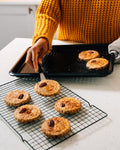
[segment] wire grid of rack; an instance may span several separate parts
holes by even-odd
[[[7,83],[1,86],[0,87],[0,115],[5,122],[6,123],[17,133],[23,142],[27,143],[28,146],[34,150],[44,150],[49,149],[67,139],[72,136],[88,127],[102,119],[108,116],[105,112],[93,105],[90,105],[90,103],[78,95],[67,88],[65,86],[61,85],[62,89],[59,95],[52,97],[44,97],[37,95],[34,91],[34,85],[40,80],[38,79],[34,79],[28,78],[26,79],[18,79]],[[8,107],[4,102],[4,97],[7,93],[16,89],[20,90],[24,90],[30,93],[31,97],[31,102],[30,100],[29,104],[34,104],[40,107],[40,108],[42,112],[42,117],[37,121],[29,123],[24,124],[22,123],[18,123],[14,118],[13,114],[16,108],[12,107]],[[65,136],[57,139],[50,139],[45,136],[42,132],[41,129],[41,125],[44,121],[48,119],[56,116],[61,117],[63,117],[69,120],[71,125],[71,129],[69,133]],[[82,104],[82,108],[79,113],[78,113],[71,115],[62,115],[55,111],[54,106],[56,101],[59,99],[67,96],[70,97],[74,97],[78,98],[81,102]]]

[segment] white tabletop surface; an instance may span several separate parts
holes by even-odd
[[[114,70],[112,74],[105,77],[90,77],[62,78],[53,78],[60,82],[64,85],[90,102],[91,104],[95,105],[104,111],[108,114],[107,118],[100,121],[94,125],[88,128],[59,144],[53,148],[51,149],[56,150],[74,150],[80,150],[78,149],[85,150],[120,150],[120,116],[119,118],[120,110],[120,65],[115,65]],[[31,46],[31,39],[28,39],[16,38],[4,48],[0,51],[0,85],[1,85],[9,81],[11,81],[15,79],[15,77],[11,77],[8,73],[10,69],[23,52],[25,51],[27,47]],[[0,150],[27,150],[29,149],[19,138],[1,119],[0,121]],[[53,44],[65,44],[65,42],[59,41],[53,41]]]

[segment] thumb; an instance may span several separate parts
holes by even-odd
[[[42,52],[41,55],[40,54],[38,60],[39,64],[42,64],[42,60],[43,58],[46,54],[46,52]]]
[[[38,60],[39,64],[42,64],[42,60],[45,55],[47,54],[48,49],[49,48],[46,47],[42,48],[42,49],[39,56]]]

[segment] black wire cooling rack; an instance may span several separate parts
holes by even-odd
[[[28,146],[34,150],[44,150],[49,149],[61,142],[81,131],[99,121],[107,116],[107,114],[100,109],[93,105],[90,105],[90,103],[81,97],[62,85],[61,84],[62,89],[59,95],[52,97],[46,97],[38,96],[34,91],[34,85],[40,80],[38,79],[34,79],[29,78],[25,79],[19,79],[12,81],[0,86],[0,115],[5,123],[6,123],[16,132],[23,142],[27,143]],[[33,104],[39,106],[42,112],[42,116],[38,121],[24,124],[22,123],[18,123],[14,118],[13,114],[16,108],[12,107],[8,107],[4,102],[4,97],[7,93],[16,89],[20,90],[24,90],[30,93],[31,97],[31,101],[28,103]],[[71,125],[71,130],[66,136],[56,139],[50,139],[45,136],[42,132],[41,129],[41,125],[44,121],[48,119],[56,116],[63,117],[69,120]],[[82,104],[82,108],[79,113],[78,113],[71,115],[66,115],[64,116],[60,114],[54,110],[54,106],[56,101],[61,98],[66,97],[66,96],[79,98],[78,99],[80,100]]]

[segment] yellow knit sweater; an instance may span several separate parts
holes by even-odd
[[[35,31],[33,37],[33,45],[37,39],[41,37],[45,37],[48,39],[49,43],[49,49],[51,49],[52,48],[51,43],[58,26],[58,30],[57,39],[62,40],[68,40],[81,42],[88,43],[109,43],[113,41],[119,37],[120,33],[120,0],[42,0],[42,1],[37,10],[36,14]]]

